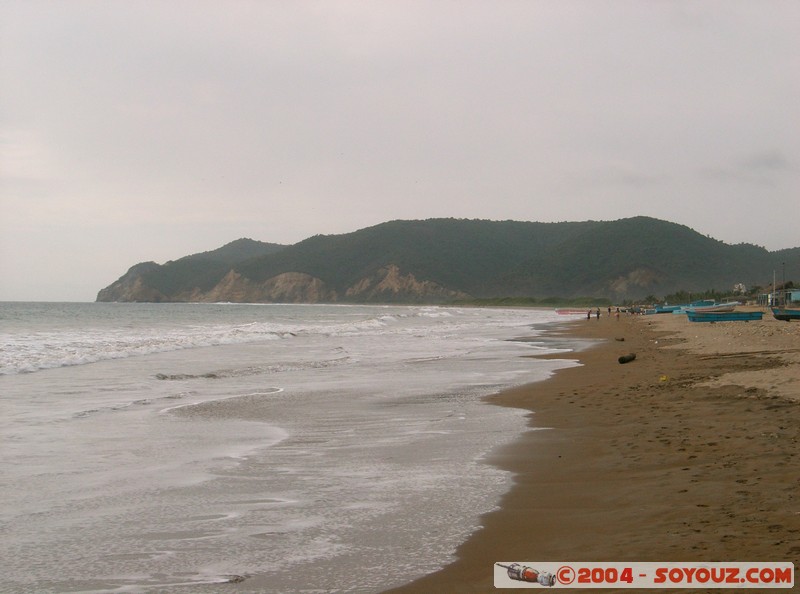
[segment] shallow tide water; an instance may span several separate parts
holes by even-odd
[[[487,455],[527,429],[527,412],[486,405],[481,398],[503,388],[539,380],[573,361],[532,359],[529,355],[554,351],[540,337],[559,319],[552,311],[416,307],[91,304],[0,304],[0,390],[2,454],[0,468],[2,590],[57,592],[227,591],[233,579],[244,592],[252,575],[278,592],[379,591],[442,567],[511,484],[511,476],[484,462]]]

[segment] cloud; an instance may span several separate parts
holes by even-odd
[[[741,167],[747,170],[753,171],[770,172],[788,172],[794,170],[795,168],[788,158],[778,149],[769,150],[752,154],[744,158],[740,163]]]
[[[752,153],[733,159],[729,162],[699,169],[698,174],[702,180],[710,182],[718,182],[734,184],[744,184],[756,186],[778,186],[785,183],[789,176],[797,175],[797,168],[781,150],[771,149]]]
[[[50,165],[46,147],[35,130],[5,128],[0,133],[0,162],[2,166],[2,182],[12,182],[16,180],[35,180],[49,177]]]
[[[244,236],[290,244],[317,233],[341,233],[395,218],[457,217],[535,220],[612,219],[641,213],[687,224],[723,240],[787,246],[797,242],[789,219],[774,221],[767,241],[763,225],[753,227],[747,204],[755,195],[761,205],[783,204],[799,195],[800,47],[796,33],[800,3],[776,0],[767,4],[726,0],[639,2],[620,0],[529,2],[450,1],[356,2],[205,1],[141,2],[79,0],[61,3],[9,0],[0,4],[0,147],[3,155],[0,234],[10,236],[23,222],[31,239],[54,233],[76,249],[92,239],[117,254],[120,270],[141,259],[167,260]],[[148,229],[146,247],[136,245],[136,224]],[[18,271],[11,284],[22,287],[24,274]],[[724,206],[729,214],[723,221],[714,213]],[[82,251],[80,261],[91,267],[91,257]],[[42,256],[38,275],[48,273]]]

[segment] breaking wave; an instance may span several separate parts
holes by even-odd
[[[382,314],[358,317],[350,322],[318,315],[306,320],[301,319],[218,324],[191,323],[183,324],[167,316],[174,311],[161,313],[165,318],[144,322],[122,320],[120,324],[83,327],[79,325],[38,329],[33,332],[0,332],[0,375],[20,374],[61,367],[83,365],[97,362],[187,349],[291,339],[307,335],[350,336],[364,333],[371,334],[383,332],[389,326],[397,323],[402,316]],[[254,370],[254,373],[274,372],[269,370]]]
[[[303,361],[291,362],[273,365],[253,366],[241,368],[224,369],[196,374],[169,374],[159,373],[155,375],[156,380],[175,381],[201,379],[218,379],[234,377],[241,377],[266,374],[270,374],[311,369],[322,369],[347,364],[350,360],[349,356],[340,358],[318,361]]]

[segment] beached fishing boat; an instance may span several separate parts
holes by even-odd
[[[775,319],[783,321],[787,321],[796,320],[800,321],[800,309],[789,308],[783,307],[772,307],[771,309]]]
[[[732,312],[739,303],[737,302],[731,302],[717,303],[712,301],[710,304],[694,305],[686,306],[677,311],[672,312],[675,314],[680,314],[694,312]]]
[[[704,306],[697,307],[689,311],[700,312],[733,312],[735,308],[740,303],[736,302],[726,302],[724,303],[716,303],[712,305]]]
[[[655,307],[655,314],[668,313],[672,313],[680,309],[687,306],[683,305],[678,305],[657,304]]]
[[[696,322],[710,322],[733,321],[742,321],[761,320],[763,316],[763,312],[759,311],[688,311],[687,314],[689,321]]]
[[[688,304],[682,304],[675,306],[671,307],[670,310],[673,314],[685,314],[687,310],[696,308],[698,307],[714,305],[716,301],[712,299],[702,300],[692,302]]]

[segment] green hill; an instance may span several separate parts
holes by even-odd
[[[510,297],[536,298],[593,296],[614,300],[635,299],[650,295],[666,295],[679,291],[730,290],[736,283],[768,285],[774,271],[786,266],[787,279],[800,277],[800,247],[773,253],[750,244],[730,245],[705,236],[685,226],[646,217],[637,217],[608,222],[593,221],[553,223],[444,219],[417,221],[392,221],[343,235],[318,235],[287,247],[242,239],[212,251],[189,256],[161,265],[147,263],[133,267],[127,274],[98,294],[98,301],[444,302],[456,299]]]

